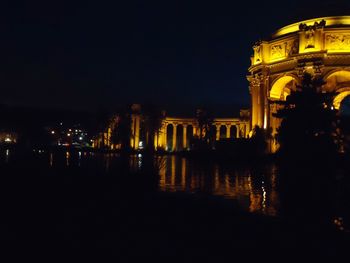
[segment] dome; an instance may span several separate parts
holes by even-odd
[[[325,17],[315,18],[307,20],[302,21],[288,25],[278,30],[273,34],[273,38],[275,38],[295,32],[299,31],[299,28],[300,24],[304,24],[308,26],[309,26],[315,25],[315,23],[320,23],[321,21],[325,21],[325,27],[342,26],[350,26],[350,16],[333,16],[329,17]]]

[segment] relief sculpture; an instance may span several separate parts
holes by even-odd
[[[256,45],[253,47],[254,51],[254,62],[257,63],[261,62],[262,58],[261,60],[261,47],[260,45]]]
[[[326,48],[329,50],[343,50],[350,49],[350,34],[329,34],[327,35],[326,36]]]
[[[315,33],[317,29],[325,28],[326,22],[325,20],[321,20],[320,22],[315,22],[314,25],[306,25],[305,23],[301,23],[299,26],[299,30],[305,32],[305,49],[314,48],[315,48]]]
[[[293,55],[298,54],[299,47],[299,43],[297,39],[295,39],[295,40],[287,42],[286,43],[286,55],[289,56]]]
[[[271,47],[271,59],[275,59],[284,57],[285,55],[285,47],[281,44],[277,45],[275,45]]]
[[[315,46],[315,30],[313,28],[309,28],[309,29],[305,31],[305,49],[312,48],[316,47]]]

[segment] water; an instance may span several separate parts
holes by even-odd
[[[199,163],[175,156],[167,156],[164,165],[160,171],[159,190],[167,192],[177,192],[200,193],[223,197],[223,198],[233,200],[238,203],[241,208],[250,212],[256,212],[273,216],[278,214],[279,206],[279,199],[276,187],[276,180],[275,167],[271,166],[267,167],[267,171],[250,169],[246,167],[242,168],[222,166],[214,163]]]
[[[328,185],[328,182],[309,182],[300,175],[296,183],[290,184],[281,180],[281,170],[276,164],[268,164],[257,167],[253,166],[245,166],[225,165],[212,162],[202,162],[191,160],[177,156],[170,155],[158,157],[159,172],[158,191],[163,192],[189,193],[195,195],[203,195],[216,196],[232,201],[245,211],[270,216],[307,216],[312,218],[321,217],[325,218],[339,230],[348,231],[347,224],[350,212],[348,201],[349,197],[350,183],[346,170],[338,168],[337,172],[337,180],[334,185]],[[55,152],[38,149],[33,149],[30,164],[36,163],[36,167],[46,167],[48,177],[52,171],[61,171],[62,174],[73,169],[76,174],[83,174],[89,171],[98,176],[118,176],[125,166],[119,153],[99,153],[76,151],[59,151]],[[127,169],[134,174],[142,170],[144,158],[140,153],[128,157]],[[8,165],[17,160],[19,153],[12,149],[2,149],[0,153],[0,165]],[[137,181],[133,181],[128,185],[124,185],[128,190],[136,189]],[[301,172],[305,171],[301,168]]]
[[[343,168],[333,170],[336,180],[306,175],[322,173],[295,164],[295,169],[287,170],[273,163],[257,165],[239,165],[197,161],[176,156],[159,156],[155,159],[161,174],[157,177],[148,172],[149,159],[141,154],[126,156],[115,153],[95,153],[79,151],[50,151],[38,149],[28,152],[21,152],[15,149],[0,149],[0,172],[1,240],[8,246],[14,246],[11,258],[19,251],[28,258],[28,252],[40,256],[43,251],[55,256],[60,255],[65,258],[71,258],[71,251],[83,250],[83,254],[90,258],[89,252],[94,252],[101,248],[109,250],[118,261],[138,262],[148,257],[154,262],[156,258],[162,261],[172,259],[176,262],[182,262],[185,257],[194,262],[201,261],[235,258],[261,260],[272,251],[275,258],[282,259],[292,251],[294,256],[299,259],[307,255],[314,260],[328,258],[334,261],[336,257],[347,256],[350,239],[348,224],[350,205],[350,188],[349,171]],[[292,174],[296,179],[290,180]]]

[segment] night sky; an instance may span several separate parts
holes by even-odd
[[[193,105],[200,104],[249,105],[248,83],[246,77],[254,42],[260,39],[269,37],[275,30],[292,22],[325,15],[350,14],[350,1],[334,0],[330,1],[243,1],[239,4],[235,1],[124,1],[62,1],[30,1],[26,2],[10,1],[1,1],[0,10],[0,70],[0,104],[79,109],[91,109],[135,102],[168,105]]]

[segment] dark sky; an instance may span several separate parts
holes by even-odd
[[[0,1],[0,30],[1,34],[0,47],[0,104],[83,109],[93,109],[103,105],[107,107],[134,102],[176,105],[187,104],[202,104],[249,105],[249,94],[246,76],[252,51],[251,47],[256,40],[268,37],[278,28],[301,19],[336,14],[350,14],[350,1],[257,1],[243,1],[239,4],[235,1],[173,1],[169,0],[155,1],[86,1],[58,1]]]

